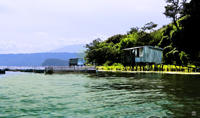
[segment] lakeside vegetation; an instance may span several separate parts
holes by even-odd
[[[142,46],[148,45],[153,46],[164,48],[162,62],[166,64],[164,67],[165,71],[167,65],[173,65],[173,68],[178,68],[184,66],[188,66],[187,69],[182,68],[186,71],[192,65],[195,69],[195,63],[197,66],[200,59],[200,50],[198,38],[199,34],[196,28],[200,28],[200,2],[197,0],[192,0],[188,3],[184,0],[164,0],[169,4],[165,8],[164,16],[165,14],[167,18],[171,18],[173,22],[157,30],[153,30],[157,27],[157,24],[150,22],[144,25],[145,26],[140,28],[136,27],[132,27],[126,34],[117,34],[108,38],[107,40],[103,41],[98,38],[94,40],[89,44],[86,45],[87,50],[85,51],[86,55],[85,57],[86,63],[94,63],[100,68],[108,68],[106,69],[113,68],[118,68],[121,62],[121,59],[124,54],[122,49],[131,47]]]
[[[134,68],[133,68],[129,66],[125,67],[119,63],[120,64],[114,63],[113,65],[109,66],[108,65],[98,66],[95,68],[98,70],[113,71],[134,71],[132,70],[137,71],[154,71],[155,69],[155,65],[152,65],[152,67],[148,66],[150,65],[140,66],[134,66]],[[172,65],[168,64],[170,65],[157,65],[157,71],[168,72],[174,71],[175,72],[196,72],[199,71],[195,69],[197,68],[193,65],[188,65],[188,67],[180,66]]]

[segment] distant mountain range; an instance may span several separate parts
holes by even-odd
[[[69,61],[68,60],[54,59],[47,59],[40,65],[43,66],[69,66]]]
[[[87,49],[83,46],[86,46],[86,44],[73,44],[75,45],[70,45],[56,49],[48,51],[49,52],[63,52],[76,53],[80,53],[85,52],[83,51]]]
[[[85,56],[84,50],[86,50],[87,49],[83,47],[87,45],[85,44],[76,44],[74,45],[70,45],[60,48],[49,51],[45,53],[39,53],[21,54],[0,54],[0,66],[42,66],[40,65],[47,66],[59,66],[63,65],[64,66],[68,65],[68,60],[71,58],[84,58]]]
[[[41,66],[43,62],[47,59],[54,59],[69,60],[71,58],[84,58],[85,54],[86,53],[70,53],[66,52],[60,53],[62,52],[56,53],[57,52],[52,53],[48,52],[50,53],[39,53],[23,54],[0,54],[0,66]]]

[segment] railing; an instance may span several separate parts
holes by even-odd
[[[29,69],[38,70],[45,69],[45,67],[43,66],[0,66],[0,69],[4,69],[15,70],[20,70]]]

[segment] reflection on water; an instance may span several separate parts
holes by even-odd
[[[93,76],[86,74],[57,74],[49,75],[30,73],[7,72],[7,75],[0,75],[0,117],[142,117],[185,117],[200,116],[200,91],[199,82],[200,84],[199,76],[191,75],[178,75],[156,74],[134,74],[129,77],[119,77],[113,76],[101,77]]]

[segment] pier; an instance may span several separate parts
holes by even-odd
[[[1,74],[5,74],[5,71],[12,71],[27,72],[42,73],[48,74],[59,73],[67,73],[71,72],[76,73],[96,73],[96,67],[94,66],[0,66],[0,70],[2,70],[2,73],[0,71],[0,75]]]
[[[51,67],[45,67],[45,72],[44,70],[45,74],[62,73],[77,72],[78,73],[96,73],[96,67],[94,66],[53,66],[55,67],[49,66]]]

